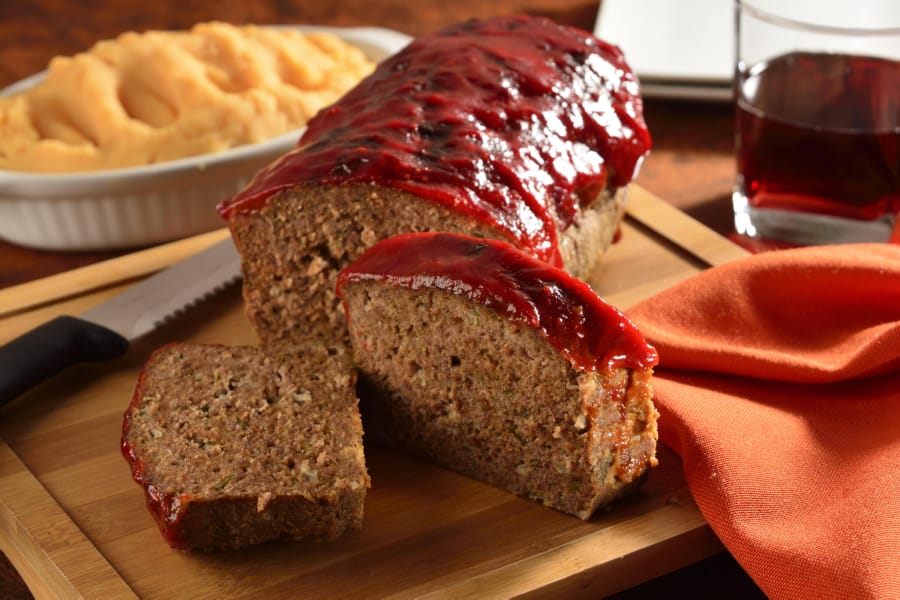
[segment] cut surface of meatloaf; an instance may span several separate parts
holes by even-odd
[[[444,233],[398,235],[375,245],[340,273],[338,288],[346,309],[350,339],[360,375],[371,390],[379,425],[391,442],[443,466],[587,520],[595,510],[635,487],[656,460],[657,420],[650,380],[658,356],[624,315],[604,302],[586,285],[560,270],[542,263],[504,243]]]
[[[343,315],[333,290],[337,272],[375,242],[398,233],[433,230],[461,232],[506,241],[538,258],[586,277],[613,238],[623,212],[625,193],[650,145],[637,82],[619,50],[585,32],[536,17],[516,16],[466,22],[418,39],[383,63],[344,97],[312,118],[297,148],[259,172],[244,190],[218,207],[230,228],[243,260],[245,300],[249,317],[263,340],[280,339],[324,322],[328,332],[343,335]]]
[[[270,343],[318,332],[334,339],[344,336],[345,318],[335,288],[338,271],[375,242],[401,233],[429,231],[453,231],[486,238],[504,239],[496,229],[442,206],[423,202],[412,194],[378,186],[362,184],[344,184],[304,190],[281,191],[260,213],[236,215],[230,224],[243,262],[243,292],[245,310],[261,341]],[[563,243],[574,271],[588,274],[620,217],[621,202],[613,200],[599,203],[582,211],[582,218],[570,227]]]
[[[165,539],[174,547],[184,549],[231,549],[279,538],[333,540],[347,530],[361,527],[368,477],[363,456],[362,429],[355,392],[355,375],[345,349],[317,344],[291,344],[267,348],[172,343],[157,350],[146,363],[124,418],[122,452],[131,466],[133,478],[144,490],[147,503]]]

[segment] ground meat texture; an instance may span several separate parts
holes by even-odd
[[[365,492],[369,484],[363,455],[362,430],[355,392],[355,375],[344,348],[311,343],[260,347],[231,347],[219,345],[171,344],[153,353],[140,377],[124,420],[122,448],[136,481],[144,488],[148,505],[168,543],[178,548],[219,549],[235,548],[279,538],[333,539],[349,528],[361,527]]]
[[[413,290],[370,281],[356,281],[342,287],[354,354],[384,431],[393,443],[446,467],[586,520],[596,510],[638,485],[649,466],[656,464],[657,414],[651,399],[650,370],[615,369],[607,372],[577,370],[533,328],[509,320],[493,310],[462,297],[433,289]]]
[[[346,330],[343,311],[334,291],[338,272],[376,242],[399,233],[426,231],[450,231],[510,242],[502,231],[409,193],[376,185],[347,184],[322,186],[300,186],[279,192],[257,210],[231,215],[229,225],[242,259],[244,310],[263,343],[302,337],[314,332],[336,339],[345,338]],[[576,276],[588,276],[612,240],[624,209],[624,188],[616,191],[604,190],[595,201],[581,210],[578,220],[559,233],[559,246],[565,268]]]

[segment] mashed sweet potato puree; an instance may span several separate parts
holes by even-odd
[[[13,96],[0,98],[0,169],[37,172],[67,172],[100,170],[155,163],[220,151],[236,146],[261,141],[302,126],[321,108],[332,103],[371,71],[374,64],[358,49],[327,33],[301,33],[296,30],[232,25],[216,22],[197,25],[189,31],[128,32],[113,40],[99,42],[87,52],[70,57],[56,57],[50,62],[46,79],[33,88]]]

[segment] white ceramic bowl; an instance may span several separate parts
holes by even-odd
[[[261,143],[239,146],[225,151],[150,165],[103,171],[62,174],[25,173],[0,170],[0,238],[19,245],[52,250],[96,250],[150,245],[215,229],[225,225],[214,207],[241,189],[258,170],[296,145],[303,130],[299,129]],[[301,31],[330,31],[364,51],[372,60],[379,61],[405,46],[411,39],[404,34],[382,28],[345,28],[298,26]],[[36,84],[44,75],[39,73],[4,89],[0,94],[13,94]]]

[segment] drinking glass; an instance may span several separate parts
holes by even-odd
[[[803,244],[887,241],[900,213],[900,0],[736,0],[737,59],[735,77],[737,178],[733,198],[736,230],[742,234]]]

